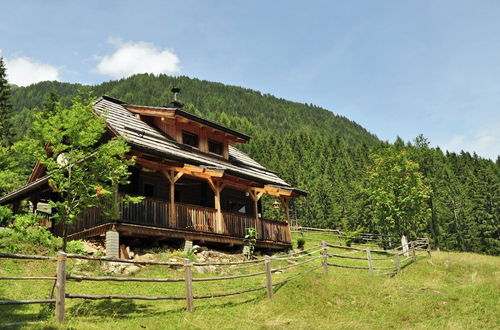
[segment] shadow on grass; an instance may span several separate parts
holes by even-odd
[[[109,300],[101,301],[92,301],[86,300],[71,307],[66,310],[67,315],[73,317],[99,317],[97,318],[119,317],[125,319],[135,318],[139,316],[165,316],[180,313],[186,313],[186,308],[183,301],[179,301],[184,306],[176,308],[172,305],[170,309],[164,309],[161,305],[161,309],[153,304],[146,304],[136,303],[130,300],[118,301]],[[252,303],[262,299],[264,297],[259,296],[236,302],[232,301],[216,304],[212,303],[208,304],[196,304],[200,300],[195,300],[195,309],[199,311],[234,307]]]
[[[0,329],[6,328],[11,329],[17,329],[22,328],[28,325],[48,320],[50,317],[47,311],[49,308],[49,304],[44,304],[42,305],[32,305],[31,307],[27,305],[4,305],[0,306]],[[0,296],[0,300],[8,300],[1,297]],[[43,329],[51,329],[50,327]]]

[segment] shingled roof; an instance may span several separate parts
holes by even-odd
[[[104,96],[97,99],[94,104],[94,109],[98,115],[106,117],[107,123],[111,128],[115,132],[126,139],[133,149],[150,153],[162,157],[190,164],[217,169],[231,175],[251,180],[259,183],[272,185],[283,189],[290,190],[301,195],[305,195],[306,193],[292,187],[273,172],[267,169],[241,151],[229,145],[229,160],[225,160],[198,152],[177,142],[158,129],[150,126],[136,117],[133,113],[126,108],[127,104],[121,101],[107,96]],[[243,136],[247,136],[237,132]]]

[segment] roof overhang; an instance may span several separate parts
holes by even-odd
[[[0,205],[9,204],[21,200],[27,197],[31,193],[47,185],[49,180],[51,176],[47,175],[43,177],[20,188],[1,197],[0,198]]]
[[[209,120],[202,118],[178,108],[155,107],[129,104],[122,104],[122,106],[132,113],[144,116],[159,117],[167,119],[174,119],[177,117],[182,117],[185,122],[193,121],[202,126],[208,127],[221,132],[229,136],[233,136],[236,141],[244,144],[250,140],[250,136],[244,134],[232,129]]]

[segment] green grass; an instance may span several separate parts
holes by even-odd
[[[36,305],[12,306],[0,306],[0,323],[41,321],[32,328],[119,329],[249,329],[286,328],[311,329],[352,328],[361,329],[412,328],[416,329],[439,328],[449,329],[500,328],[500,314],[497,306],[500,299],[500,258],[467,253],[433,252],[432,258],[420,257],[418,262],[404,269],[402,274],[394,277],[380,276],[370,276],[368,271],[330,268],[328,277],[323,276],[321,270],[305,275],[276,289],[273,301],[269,301],[263,291],[225,298],[195,300],[195,312],[191,314],[185,312],[185,303],[181,301],[97,301],[67,300],[66,322],[63,327],[54,322],[53,313],[40,314],[41,307]],[[183,283],[160,283],[68,282],[67,291],[71,293],[101,294],[184,295]],[[50,281],[0,281],[0,299],[34,299],[47,297],[52,285]],[[56,263],[28,261],[0,260],[0,276],[11,275],[54,275]],[[209,282],[194,282],[194,290],[196,295],[237,290],[264,284],[264,276],[236,280]],[[144,267],[135,277],[182,277],[184,272],[163,266]],[[87,272],[102,275],[99,263],[91,262],[83,266],[76,266],[71,260],[68,269],[73,273]],[[241,270],[224,267],[223,271],[229,275],[260,270],[263,265],[247,267]],[[273,276],[277,281],[306,268],[306,264]],[[306,248],[316,245],[318,241],[310,239],[306,243]],[[199,274],[195,272],[195,277],[210,276],[214,274]],[[276,267],[288,263],[281,261]],[[319,265],[319,260],[311,264]]]

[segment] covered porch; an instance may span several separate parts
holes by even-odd
[[[120,194],[144,196],[142,202],[135,204],[119,204],[120,218],[116,220],[105,219],[97,207],[88,209],[77,223],[68,227],[68,238],[77,239],[102,235],[103,225],[113,223],[121,225],[114,228],[131,236],[137,235],[150,236],[156,234],[165,238],[176,238],[180,234],[193,240],[242,245],[248,228],[255,228],[257,233],[257,246],[273,248],[288,248],[291,243],[288,200],[292,197],[292,191],[272,186],[263,185],[240,178],[227,175],[223,171],[185,164],[181,167],[177,166],[170,166],[141,158],[136,158],[136,166],[132,171],[129,185],[120,187]],[[261,198],[264,194],[273,195],[280,204],[282,218],[278,220],[265,219],[262,213]],[[62,226],[54,226],[54,234],[62,235]],[[126,223],[135,226],[125,228]]]

